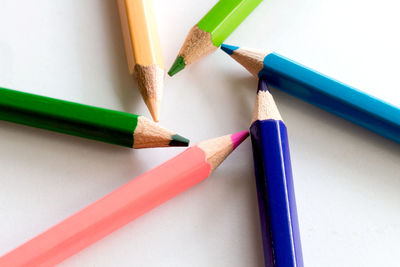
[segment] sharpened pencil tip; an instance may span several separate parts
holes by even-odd
[[[260,91],[265,92],[269,91],[268,84],[267,85],[267,80],[265,78],[261,77],[258,82],[257,93]]]
[[[249,132],[247,131],[241,131],[243,132],[238,132],[231,135],[231,139],[233,144],[233,149],[235,149],[249,136]]]
[[[177,134],[176,134],[172,136],[172,140],[170,141],[169,146],[173,146],[180,147],[178,146],[184,147],[188,146],[190,142],[189,139],[187,139]]]
[[[168,73],[168,75],[172,77],[172,76],[176,74],[185,68],[186,65],[183,58],[184,57],[178,56],[170,69]]]
[[[224,44],[222,44],[221,47],[221,49],[225,52],[230,55],[232,55],[234,51],[238,49],[240,47]]]
[[[157,122],[159,121],[160,109],[160,102],[159,100],[154,98],[149,98],[151,99],[147,99],[145,102],[147,106],[154,121]]]

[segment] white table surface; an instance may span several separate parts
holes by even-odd
[[[288,127],[305,266],[397,266],[400,231],[400,146],[373,133],[276,90],[274,96]],[[0,0],[0,86],[82,103],[141,114],[149,114],[127,69],[116,2],[111,0]],[[262,255],[250,141],[246,140],[207,180],[138,219],[62,263],[63,266],[262,266]],[[6,252],[139,175],[181,152],[184,148],[134,150],[0,121],[0,255]],[[400,107],[399,73],[400,49],[399,31],[400,19],[397,1],[333,0],[265,0],[239,28],[227,39],[226,43],[275,51]],[[239,65],[221,51],[216,52],[172,78],[166,76],[161,124],[191,139],[192,144],[205,139],[247,129],[254,105],[256,81]],[[164,58],[169,69],[188,31],[217,1],[171,1],[154,0]]]

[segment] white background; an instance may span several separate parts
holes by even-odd
[[[400,146],[375,134],[281,92],[274,90],[275,99],[288,126],[305,266],[398,266],[398,242],[400,235]],[[128,72],[115,0],[0,0],[0,86],[57,98],[150,116]],[[69,266],[263,266],[250,141],[246,140],[217,170],[209,179],[145,215],[61,264]],[[134,150],[0,121],[0,255],[6,252],[139,175],[179,153],[184,148]],[[273,50],[400,107],[399,65],[400,55],[398,1],[332,0],[265,0],[253,13],[227,40],[228,44]],[[166,76],[161,124],[191,139],[192,144],[205,139],[247,129],[255,100],[256,80],[239,65],[221,51],[216,52],[172,78]],[[217,1],[172,1],[154,0],[163,52],[167,68],[171,65],[188,31]]]

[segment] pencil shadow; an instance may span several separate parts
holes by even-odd
[[[242,231],[248,234],[245,241],[246,247],[246,254],[251,252],[252,266],[264,266],[264,262],[262,246],[261,230],[259,223],[257,195],[253,171],[253,167],[243,167],[253,165],[250,153],[249,140],[247,144],[248,148],[244,154],[249,154],[249,158],[242,154],[238,157],[242,159],[242,166],[239,165],[233,168],[221,168],[216,170],[212,175],[212,179],[207,180],[202,186],[207,187],[214,185],[223,188],[217,195],[208,195],[209,199],[204,200],[204,204],[211,207],[203,214],[202,218],[223,218],[227,211],[225,205],[214,205],[211,203],[237,203],[241,207],[240,218]],[[205,228],[201,231],[212,232],[215,227],[214,223],[219,224],[220,220],[212,221],[206,219],[202,225]],[[252,171],[248,172],[250,168]]]
[[[255,102],[257,89],[257,80],[253,77],[245,73],[241,75],[232,76],[227,80],[230,88],[234,96],[232,105],[239,107],[237,115],[238,119],[237,123],[244,129],[248,129],[250,125],[251,120],[254,109]]]
[[[92,164],[102,158],[111,160],[116,157],[125,162],[124,166],[131,166],[132,173],[139,173],[144,170],[140,168],[142,159],[133,149],[126,147],[69,135],[21,125],[8,122],[0,121],[0,128],[4,136],[8,136],[13,138],[7,138],[7,146],[16,147],[16,149],[9,153],[9,157],[15,156],[21,166],[26,162],[18,159],[19,155],[16,151],[19,147],[30,147],[28,151],[37,150],[31,154],[42,155],[29,158],[28,166],[32,165],[41,166],[47,161],[52,161],[54,157],[59,158],[82,158],[85,154],[89,161],[93,158]],[[57,171],[57,165],[44,165],[47,171]],[[81,179],[81,177],[71,177],[71,179]],[[77,166],[80,166],[79,161],[76,161]]]
[[[237,176],[237,172],[242,172],[241,179],[233,179],[228,185],[227,190],[230,190],[231,194],[231,201],[239,194],[248,196],[246,199],[246,207],[248,207],[246,216],[248,217],[249,223],[246,224],[247,230],[251,235],[249,239],[253,242],[248,242],[252,247],[253,258],[256,265],[254,266],[264,266],[263,248],[262,239],[262,235],[261,231],[258,207],[256,187],[255,183],[254,172],[248,173],[247,170],[241,171],[239,169],[233,170],[235,169],[228,170],[224,169],[227,174],[223,173],[225,177],[232,177]],[[248,166],[253,164],[251,156],[248,159]],[[229,202],[230,200],[226,200]]]
[[[107,22],[104,29],[102,29],[109,38],[106,38],[110,45],[106,46],[108,50],[104,52],[111,54],[111,64],[110,68],[112,71],[111,75],[113,84],[115,85],[113,89],[115,90],[122,104],[124,111],[128,112],[132,112],[139,102],[140,102],[141,98],[136,80],[133,75],[130,75],[129,73],[122,33],[117,2],[118,1],[99,1],[99,5],[101,5],[101,12],[103,12],[103,17]]]
[[[249,123],[254,109],[254,105],[256,97],[257,87],[257,80],[253,76],[247,75],[241,75],[239,76],[234,76],[229,79],[230,88],[231,88],[234,94],[238,96],[236,99],[237,103],[237,106],[241,107],[241,110],[248,119]]]

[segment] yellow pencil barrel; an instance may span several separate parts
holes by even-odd
[[[133,73],[134,64],[139,64],[143,66],[150,66],[155,64],[164,69],[164,63],[161,50],[160,42],[158,34],[153,5],[151,0],[118,0],[119,7],[126,51],[130,72]]]
[[[122,29],[129,70],[131,74],[136,73],[139,90],[154,120],[158,121],[159,117],[162,95],[163,82],[165,69],[156,23],[153,6],[151,0],[118,0],[118,4],[121,20]]]

